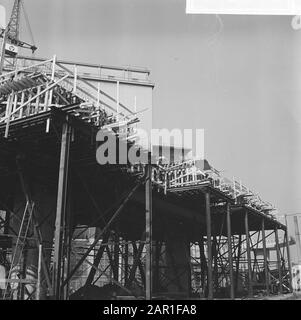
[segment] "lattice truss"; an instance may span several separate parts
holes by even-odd
[[[5,136],[7,137],[9,133],[9,126],[12,121],[32,116],[48,111],[52,107],[61,107],[73,104],[75,105],[71,113],[76,116],[88,122],[98,126],[107,125],[110,129],[118,126],[137,122],[136,114],[109,94],[101,90],[100,86],[96,87],[77,73],[77,66],[71,69],[58,62],[55,56],[52,59],[38,63],[32,63],[26,66],[21,67],[17,67],[12,71],[4,74],[0,76],[0,124],[6,123],[6,129]]]
[[[214,297],[225,297],[231,284],[229,255],[232,255],[232,266],[236,293],[245,294],[249,285],[249,279],[252,278],[252,291],[257,292],[264,292],[267,286],[271,293],[277,293],[282,286],[283,292],[289,292],[289,271],[285,263],[280,263],[272,258],[265,261],[258,251],[262,246],[263,241],[274,236],[274,231],[266,232],[257,231],[249,233],[248,239],[245,235],[232,235],[231,240],[231,252],[229,250],[227,237],[220,235],[213,236],[213,269]],[[93,250],[84,263],[71,279],[70,286],[72,293],[87,284],[103,286],[111,282],[117,285],[123,292],[137,297],[143,295],[145,288],[145,241],[127,241],[121,237],[117,237],[113,232],[110,237],[106,236],[98,246]],[[176,247],[167,249],[166,242],[161,240],[153,242],[153,264],[154,268],[153,277],[154,292],[158,293],[162,296],[172,288],[176,291],[183,292],[185,284],[185,279],[191,282],[191,292],[192,296],[206,297],[208,293],[208,254],[206,237],[202,236],[198,242],[190,243],[187,249],[186,259],[180,262],[175,260],[176,252]],[[74,262],[78,261],[88,246],[84,241],[73,241],[72,252]],[[285,262],[285,248],[278,248],[279,260]],[[251,260],[247,259],[247,245],[251,252]],[[94,266],[96,260],[98,265]]]
[[[209,167],[204,166],[205,161],[193,160],[189,160],[183,162],[167,164],[158,164],[158,166],[153,173],[153,179],[156,184],[162,187],[166,191],[173,189],[186,188],[192,187],[198,185],[204,185],[208,184],[230,197],[234,199],[236,203],[243,204],[257,210],[274,218],[277,213],[276,208],[271,204],[261,199],[261,198],[258,194],[250,189],[234,178],[230,179],[226,177],[219,171],[209,165]]]
[[[253,292],[265,291],[268,286],[271,293],[276,293],[282,288],[283,292],[289,292],[289,272],[288,268],[285,264],[285,248],[278,248],[279,259],[284,263],[280,263],[275,259],[269,259],[265,262],[262,255],[258,254],[258,249],[262,247],[263,239],[267,239],[274,236],[274,230],[263,235],[261,231],[250,232],[248,240],[245,235],[235,235],[231,237],[231,251],[229,251],[228,240],[226,237],[219,235],[213,237],[213,286],[216,297],[221,296],[225,296],[225,290],[229,290],[231,281],[230,274],[230,262],[229,255],[232,256],[232,263],[233,277],[235,292],[242,292],[246,291],[249,285],[249,279],[252,279],[252,288]],[[203,237],[196,243],[191,243],[191,271],[192,293],[205,296],[208,284],[207,273],[208,263],[207,244]],[[247,246],[249,246],[251,252],[251,256],[249,262],[247,255]],[[267,264],[265,269],[265,263]]]

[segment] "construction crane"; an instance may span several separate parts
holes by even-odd
[[[10,19],[6,28],[0,30],[0,37],[3,38],[1,51],[0,74],[2,74],[3,67],[5,55],[14,59],[13,65],[15,63],[15,59],[18,53],[18,47],[29,49],[34,53],[38,48],[34,45],[30,44],[19,39],[19,34],[21,7],[23,7],[25,17],[32,37],[32,31],[31,33],[29,22],[23,5],[22,0],[15,0],[14,3]]]

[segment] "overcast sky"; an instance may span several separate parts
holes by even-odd
[[[301,152],[300,139],[301,129],[301,86],[300,82],[301,64],[301,31],[294,31],[291,26],[291,16],[220,16],[220,20],[214,15],[185,15],[185,0],[25,0],[26,10],[29,17],[36,44],[39,48],[37,55],[47,57],[57,53],[58,58],[113,65],[145,66],[151,70],[151,78],[154,83],[153,126],[157,128],[205,128],[205,151],[207,159],[218,169],[224,170],[229,177],[234,176],[261,194],[263,198],[277,206],[282,214],[301,212],[301,178],[300,174]],[[13,1],[3,0],[9,12]],[[26,29],[23,33],[24,39],[30,41]]]

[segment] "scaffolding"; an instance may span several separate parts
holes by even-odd
[[[54,57],[50,60],[20,57],[12,68],[8,63],[4,67],[5,73],[0,76],[0,193],[1,263],[6,269],[6,284],[2,294],[2,299],[103,299],[115,296],[119,298],[205,298],[209,299],[218,298],[252,297],[257,294],[271,294],[291,292],[291,274],[287,228],[276,219],[275,208],[239,181],[225,177],[208,163],[193,160],[165,164],[158,161],[156,165],[150,160],[146,164],[99,165],[95,159],[97,131],[102,127],[118,135],[118,129],[126,124],[129,129],[124,143],[132,145],[133,125],[140,120],[135,109],[121,102],[119,98],[102,90],[99,83],[105,81],[116,84],[127,83],[132,85],[153,87],[147,69],[110,67],[61,61]],[[266,239],[270,237],[276,237],[276,259],[267,259]],[[256,250],[261,243],[263,248],[263,256],[259,258]],[[281,251],[279,232],[285,237]],[[96,71],[87,74],[87,68]]]

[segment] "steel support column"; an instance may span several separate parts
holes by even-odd
[[[126,285],[128,279],[129,269],[129,252],[128,239],[125,239],[124,256],[124,285]]]
[[[73,211],[71,201],[68,201],[67,206],[67,210],[65,228],[65,232],[64,236],[65,240],[66,256],[66,263],[64,273],[64,277],[65,277],[69,274],[71,265],[71,261],[72,241],[72,237],[74,229],[73,228],[73,218],[72,213]],[[64,295],[64,299],[67,300],[69,296],[70,290],[69,282],[68,284],[64,289],[63,293]],[[70,186],[69,191],[69,196],[71,199],[72,195],[72,186]]]
[[[113,237],[114,241],[113,252],[113,274],[114,280],[118,282],[119,280],[119,239],[120,241],[118,233],[115,232],[114,236]]]
[[[283,292],[282,280],[281,263],[280,250],[279,245],[278,228],[276,227],[274,231],[275,233],[276,248],[277,258],[278,278],[279,276],[279,293],[282,294]]]
[[[8,235],[10,230],[10,226],[11,212],[9,209],[9,208],[13,208],[14,197],[11,190],[11,192],[9,198],[7,202],[8,202],[8,208],[6,208],[5,213],[5,218],[3,228],[3,235]],[[2,253],[4,261],[6,261],[8,253],[8,248],[6,248],[2,250]]]
[[[202,234],[200,237],[199,243],[200,257],[200,263],[201,271],[200,284],[201,288],[200,289],[200,294],[202,298],[202,294],[204,294],[206,290],[205,277],[207,273],[207,264],[205,255],[204,250],[204,238]]]
[[[245,215],[245,224],[246,242],[247,255],[248,273],[248,296],[251,297],[253,296],[252,271],[251,256],[250,243],[249,228],[249,224],[248,213],[246,210]]]
[[[230,298],[233,299],[234,299],[234,286],[233,267],[232,247],[232,241],[231,222],[231,208],[230,203],[227,203],[227,232],[228,252],[229,267],[230,279]]]
[[[26,280],[27,266],[28,248],[27,250],[26,244],[23,250],[23,260],[22,265],[21,276],[24,281]],[[19,296],[18,300],[25,300],[25,283],[20,283],[19,290],[18,294]]]
[[[287,254],[287,260],[289,272],[289,284],[290,292],[293,292],[292,281],[292,270],[291,266],[290,251],[289,245],[288,232],[287,216],[285,215],[286,230],[285,231],[285,239]]]
[[[213,267],[213,295],[218,292],[219,283],[218,274],[218,244],[216,235],[213,235],[212,238],[212,249]]]
[[[212,259],[212,247],[211,234],[212,236],[211,227],[211,220],[210,199],[210,193],[206,191],[205,195],[206,213],[206,221],[207,241],[208,262],[207,287],[208,285],[208,299],[213,299],[213,280]]]
[[[146,207],[145,219],[146,226],[145,231],[146,231],[145,235],[146,257],[145,286],[146,296],[146,300],[151,300],[152,296],[152,175],[151,156],[149,152],[148,162],[149,161],[148,165],[146,167],[147,174],[146,178],[145,193],[145,203]]]
[[[36,287],[36,300],[41,300],[41,292],[42,274],[42,246],[41,244],[39,245],[38,266],[37,284]]]
[[[267,254],[266,244],[265,229],[265,222],[263,217],[262,219],[262,235],[263,247],[264,265],[265,279],[265,283],[267,295],[271,294],[270,293],[269,273],[268,267]]]
[[[285,238],[287,254],[287,260],[289,275],[289,284],[290,292],[293,292],[292,281],[292,270],[291,265],[290,252],[288,238],[288,232],[286,229],[285,234]]]
[[[55,231],[54,250],[53,273],[53,280],[54,296],[57,300],[61,298],[62,259],[63,236],[65,221],[66,214],[67,194],[68,174],[69,162],[69,158],[71,135],[71,126],[67,122],[62,125],[61,151],[60,158],[59,177],[58,184],[57,207],[56,212]]]
[[[239,237],[237,249],[236,263],[235,280],[235,291],[236,293],[238,289],[239,273],[240,262],[241,254],[242,240],[242,236],[240,233]]]

